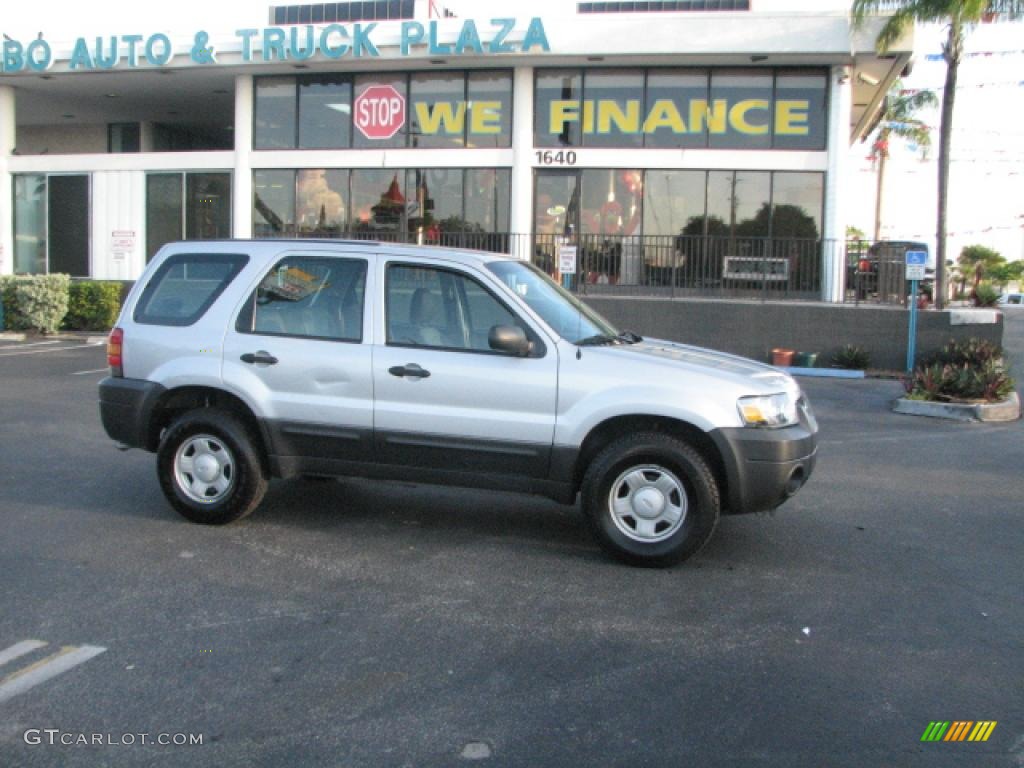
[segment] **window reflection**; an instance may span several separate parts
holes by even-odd
[[[47,192],[47,184],[45,175],[27,174],[14,176],[15,217],[14,226],[14,272],[33,274],[46,272],[47,246],[46,204]]]
[[[295,204],[295,170],[266,170],[254,172],[254,206],[253,229],[254,236],[258,238],[269,238],[294,236],[295,230],[294,218]]]
[[[298,170],[296,189],[296,225],[298,234],[303,237],[339,237],[347,228],[347,220],[345,200],[348,194],[348,170]]]
[[[406,230],[406,204],[407,200],[404,189],[404,170],[384,169],[353,169],[352,173],[352,231],[356,233],[394,239],[396,235]]]

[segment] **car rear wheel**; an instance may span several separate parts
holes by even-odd
[[[711,537],[719,519],[720,501],[718,487],[705,459],[688,443],[668,435],[650,432],[620,438],[601,451],[588,468],[582,485],[582,504],[592,529],[603,548],[619,559],[637,565],[658,567],[678,563],[699,552]]]
[[[157,468],[162,491],[172,506],[186,518],[196,523],[218,525],[235,521],[249,514],[260,504],[267,487],[267,480],[252,437],[242,422],[230,413],[217,409],[201,409],[185,413],[173,422],[161,438],[157,456]]]

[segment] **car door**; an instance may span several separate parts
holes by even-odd
[[[554,344],[521,318],[484,275],[456,263],[380,260],[378,295],[384,297],[376,314],[378,325],[373,361],[375,395],[374,418],[378,459],[391,464],[462,472],[511,474],[530,477],[547,476],[554,430],[557,390],[557,352]],[[491,350],[487,342],[490,328],[501,325],[520,325],[534,343],[530,356],[518,357]]]
[[[223,379],[229,388],[256,400],[272,441],[271,453],[296,471],[331,468],[322,462],[345,460],[369,461],[372,457],[372,358],[366,297],[374,277],[369,256],[295,252],[282,255],[261,278],[237,312],[236,324],[227,333],[224,346]]]

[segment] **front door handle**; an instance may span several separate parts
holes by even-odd
[[[255,353],[245,353],[240,356],[241,361],[250,364],[263,364],[270,365],[278,363],[278,359],[265,351],[261,350]]]
[[[419,378],[426,378],[430,376],[430,372],[420,367],[418,364],[412,363],[403,366],[396,366],[389,368],[389,373],[394,376],[398,377]]]

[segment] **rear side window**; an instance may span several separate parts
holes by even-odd
[[[362,325],[367,262],[361,259],[295,256],[281,261],[268,273],[247,301],[236,322],[236,330],[242,333],[301,337],[337,341],[358,342],[362,341]]]
[[[238,254],[180,254],[169,257],[158,269],[146,286],[135,309],[134,318],[136,323],[175,326],[187,326],[196,322],[207,310],[247,263],[249,257]]]

